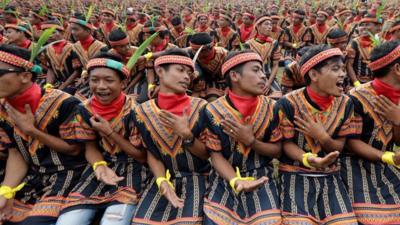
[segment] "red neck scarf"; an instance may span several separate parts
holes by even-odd
[[[25,49],[29,49],[30,45],[31,45],[31,41],[28,39],[25,40],[20,44],[18,46]]]
[[[242,19],[239,19],[237,22],[238,25],[242,25],[243,23]]]
[[[110,23],[105,23],[105,29],[107,33],[109,33],[113,30],[114,26],[114,22],[108,22]]]
[[[241,113],[242,117],[243,121],[244,120],[248,117],[253,115],[257,107],[259,101],[257,96],[255,97],[245,97],[234,94],[230,89],[228,92],[228,94],[229,98],[233,104],[236,109]]]
[[[324,111],[329,108],[329,107],[332,103],[334,99],[334,97],[332,96],[324,97],[326,96],[320,96],[319,94],[315,92],[308,86],[306,89],[308,95],[312,101],[313,102],[317,105],[318,105],[321,110]]]
[[[37,30],[41,30],[41,25],[43,24],[39,23],[34,25],[35,26]]]
[[[53,49],[54,49],[56,54],[61,54],[64,47],[67,43],[68,42],[64,40],[60,42],[52,45]]]
[[[253,30],[254,25],[242,25],[240,29],[240,31],[241,37],[240,37],[242,42],[244,42],[249,39],[250,35]]]
[[[18,19],[16,18],[12,18],[10,22],[10,24],[18,24]]]
[[[163,39],[161,43],[162,44],[160,44],[156,46],[152,46],[153,50],[153,52],[159,52],[164,50],[168,42],[168,39]]]
[[[268,36],[263,35],[259,34],[257,34],[256,39],[261,42],[264,43],[268,43],[266,42],[271,43],[272,43],[272,39]]]
[[[230,27],[223,27],[221,28],[222,36],[226,37],[227,35],[228,37],[229,32],[231,31]]]
[[[158,106],[162,109],[179,116],[182,116],[185,108],[187,108],[188,112],[190,111],[190,98],[188,95],[184,94],[171,94],[161,93],[162,92],[158,93],[157,102]]]
[[[199,31],[202,32],[206,31],[208,27],[207,25],[200,25],[199,27]]]
[[[188,23],[192,20],[192,15],[187,15],[184,17],[184,21]]]
[[[364,36],[366,37],[361,37],[360,39],[360,43],[363,48],[371,47],[372,45],[372,41],[369,36]]]
[[[131,30],[137,26],[137,25],[136,21],[135,23],[130,23],[132,24],[127,25],[127,29],[130,30]]]
[[[324,23],[325,24],[320,24],[322,25],[318,24],[316,25],[319,32],[320,33],[324,33],[327,28],[326,24]]]
[[[111,104],[105,105],[101,104],[96,98],[94,95],[90,103],[90,106],[93,111],[94,114],[96,114],[109,121],[112,119],[117,117],[121,111],[125,103],[126,95],[121,92],[119,96],[110,103]]]
[[[296,35],[302,26],[301,24],[294,24],[293,27],[293,31]]]
[[[143,25],[143,23],[144,25],[147,20],[146,18],[145,18],[146,17],[139,19],[139,23]]]
[[[33,82],[32,86],[19,95],[12,99],[6,98],[6,100],[9,104],[20,112],[25,114],[25,104],[29,104],[31,109],[33,113],[35,113],[37,108],[38,108],[40,100],[42,96],[42,91],[39,85]]]
[[[80,40],[80,42],[82,46],[84,49],[85,50],[87,51],[93,42],[94,40],[93,36],[90,35],[89,37],[84,40]]]
[[[382,95],[390,99],[393,103],[398,104],[400,99],[400,89],[396,89],[389,84],[385,83],[379,79],[374,79],[372,82],[372,86],[378,96],[381,95]]]

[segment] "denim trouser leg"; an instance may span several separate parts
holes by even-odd
[[[96,213],[96,209],[78,209],[70,211],[69,211],[60,215],[57,221],[56,225],[70,225],[74,224],[79,225],[90,225],[92,222]]]
[[[105,211],[100,224],[103,225],[130,225],[132,220],[133,214],[135,213],[136,205],[124,204],[120,204],[116,205],[113,205],[108,207]]]

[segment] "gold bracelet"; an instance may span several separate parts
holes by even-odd
[[[97,167],[100,166],[107,166],[108,163],[105,161],[97,161],[99,162],[95,162],[92,167],[94,172],[95,170],[96,172]]]
[[[2,196],[7,199],[11,199],[15,197],[16,192],[20,191],[25,185],[25,183],[21,183],[21,184],[14,188],[12,188],[8,186],[4,185],[0,187],[0,196]]]
[[[302,156],[302,162],[304,166],[309,168],[314,169],[314,167],[309,164],[308,157],[310,156],[317,157],[317,155],[309,152],[308,153],[304,153]]]
[[[148,84],[148,90],[152,89],[152,88],[156,87],[156,85],[151,83],[152,84]]]

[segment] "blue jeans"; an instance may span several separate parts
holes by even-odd
[[[133,214],[135,213],[136,205],[122,204],[117,204],[119,205],[114,205],[107,207],[103,215],[101,220],[100,225],[130,225],[132,220]],[[77,209],[61,214],[57,221],[56,225],[69,225],[73,224],[80,225],[90,225],[94,219],[94,217],[97,211],[96,209]]]

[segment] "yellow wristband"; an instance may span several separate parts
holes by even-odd
[[[107,162],[105,161],[97,161],[99,162],[95,162],[92,166],[94,172],[96,170],[98,166],[106,166],[107,164]]]
[[[171,181],[170,182],[171,176],[171,175],[168,169],[167,168],[165,177],[159,177],[156,179],[156,183],[159,189],[160,189],[160,187],[162,183],[163,182],[165,182],[163,181],[167,182],[170,187],[174,189],[174,187]]]
[[[386,164],[394,166],[400,169],[400,165],[398,165],[395,163],[393,158],[395,154],[394,152],[385,151],[381,158],[382,162],[386,163]]]
[[[357,87],[361,85],[360,81],[356,81],[353,83],[354,87]]]
[[[12,188],[8,186],[1,186],[0,189],[0,196],[2,196],[7,199],[11,199],[15,197],[16,192],[20,191],[25,185],[25,183],[21,183],[21,184],[14,188]]]
[[[236,194],[238,193],[238,192],[235,186],[236,181],[241,180],[248,181],[252,181],[256,179],[253,177],[242,177],[240,173],[240,171],[238,167],[236,167],[236,177],[231,179],[229,182],[229,184]]]
[[[52,84],[48,83],[47,83],[43,86],[44,88],[44,89],[48,90],[49,89],[53,89],[54,88]]]
[[[145,57],[147,61],[151,59],[153,57],[153,53],[152,52],[149,52],[143,56]]]
[[[149,90],[157,86],[154,84],[148,84],[148,88]]]
[[[304,166],[312,169],[315,168],[309,164],[308,159],[309,156],[317,157],[317,155],[309,152],[308,153],[304,153],[302,156],[302,162]]]

